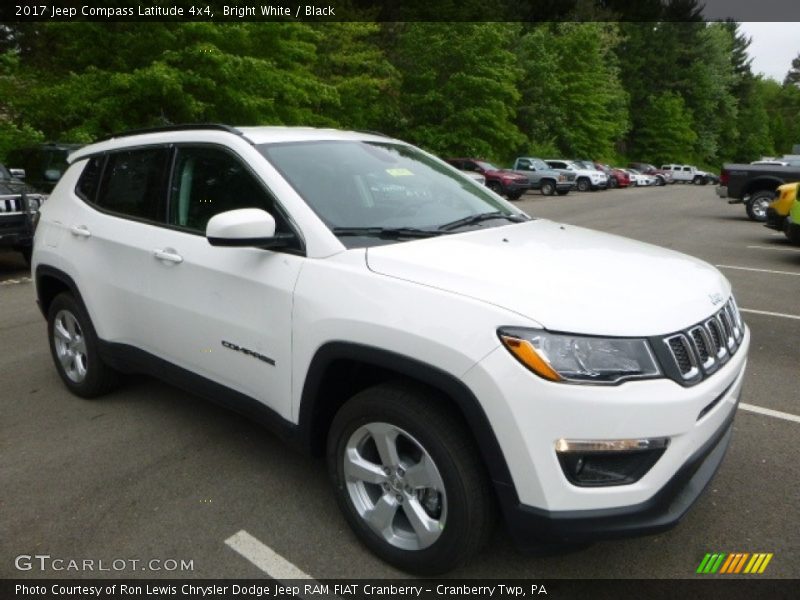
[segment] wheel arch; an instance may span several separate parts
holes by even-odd
[[[751,195],[760,191],[774,191],[786,181],[776,177],[759,177],[749,182],[745,188],[744,188],[742,196]]]
[[[489,474],[495,484],[513,486],[510,472],[497,439],[482,406],[469,388],[455,376],[413,358],[375,347],[346,342],[331,342],[319,347],[309,366],[301,397],[299,416],[301,443],[317,456],[324,453],[330,423],[338,410],[354,393],[383,381],[402,380],[425,386],[433,390],[462,417],[472,435]]]
[[[50,305],[55,297],[59,294],[65,292],[69,292],[74,296],[76,300],[87,313],[86,305],[73,279],[63,271],[47,265],[38,265],[35,274],[35,282],[37,298],[37,304],[46,320]]]

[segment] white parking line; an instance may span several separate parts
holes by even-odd
[[[727,265],[721,265],[719,264],[715,267],[726,269],[749,271],[766,273],[775,274],[790,275],[795,276],[800,276],[800,272],[794,272],[775,270],[746,267]]]
[[[225,544],[245,558],[270,577],[288,586],[299,586],[298,580],[305,580],[302,588],[295,593],[295,597],[319,600],[342,600],[338,596],[330,595],[324,585],[320,585],[317,581],[243,529],[226,540]]]
[[[800,248],[797,248],[785,246],[768,246],[752,245],[748,245],[747,248],[750,249],[776,250],[794,252],[800,252]]]
[[[743,308],[739,308],[740,312],[750,313],[778,317],[792,319],[796,320],[800,320],[800,316],[782,313]]]
[[[242,530],[225,540],[225,544],[237,552],[275,580],[282,580],[312,579],[311,577],[244,530]]]
[[[800,416],[758,406],[740,402],[739,409],[789,421],[800,423]]]
[[[19,279],[9,279],[0,281],[0,285],[14,285],[18,284],[31,283],[32,279],[29,277],[24,277]]]

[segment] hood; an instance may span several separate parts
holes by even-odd
[[[499,306],[524,316],[553,331],[616,336],[647,336],[671,333],[703,320],[719,309],[719,293],[725,300],[730,294],[730,284],[714,267],[702,261],[670,250],[612,235],[544,220],[535,220],[526,223],[483,229],[452,235],[368,248],[366,255],[367,265],[373,272],[441,289]]]
[[[15,178],[10,179],[0,179],[0,195],[17,195],[23,193],[32,193],[35,191],[24,182]]]

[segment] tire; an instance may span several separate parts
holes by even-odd
[[[787,219],[787,225],[785,226],[784,233],[788,241],[793,245],[800,245],[800,228],[796,227],[790,227]]]
[[[703,182],[703,177],[699,176],[695,176],[692,181],[693,184],[696,185],[701,185]]]
[[[552,181],[546,180],[541,182],[540,190],[542,195],[547,196],[551,196],[555,194],[556,188],[555,184]]]
[[[767,206],[775,199],[775,192],[768,190],[760,190],[752,195],[745,204],[747,214],[750,219],[759,222],[766,222],[766,212]]]
[[[656,186],[665,186],[666,184],[666,182],[664,178],[660,176],[657,176],[656,179]]]
[[[491,485],[467,427],[427,389],[397,382],[380,384],[362,391],[346,402],[336,415],[329,431],[327,447],[328,467],[339,505],[352,529],[363,543],[380,558],[402,570],[419,575],[441,574],[465,563],[481,549],[491,535],[496,513]],[[419,515],[413,520],[425,534],[417,533],[407,515]],[[370,524],[367,514],[374,514],[380,521]],[[384,442],[379,453],[376,440]],[[385,514],[375,514],[382,509]]]
[[[488,188],[499,195],[502,195],[502,189],[501,185],[497,182],[493,181],[491,181],[486,184]]]
[[[618,181],[616,177],[610,177],[608,181],[608,188],[613,189],[618,187]]]
[[[588,178],[579,178],[577,182],[577,187],[578,191],[585,192],[591,190],[591,184]]]
[[[516,201],[517,200],[522,196],[523,192],[521,191],[515,191],[511,192],[507,192],[507,198],[512,201]]]
[[[68,389],[76,395],[85,398],[92,398],[105,394],[117,386],[118,374],[103,362],[99,354],[98,339],[91,321],[82,305],[69,293],[61,293],[52,300],[48,312],[48,338],[52,357],[59,375]]]
[[[570,190],[557,190],[557,194],[561,196],[564,196],[568,194]]]

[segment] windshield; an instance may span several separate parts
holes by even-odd
[[[500,168],[490,163],[483,161],[476,161],[476,164],[482,169],[488,171],[492,171],[501,170]]]
[[[292,143],[262,144],[257,148],[278,170],[328,227],[341,237],[353,235],[353,229],[361,228],[382,229],[413,229],[439,232],[439,227],[476,215],[489,212],[512,216],[520,214],[512,206],[480,184],[466,177],[415,148],[401,144],[354,141],[314,141]],[[498,219],[482,226],[507,225],[508,220]],[[365,245],[347,241],[349,245]],[[376,235],[365,231],[365,235]]]

